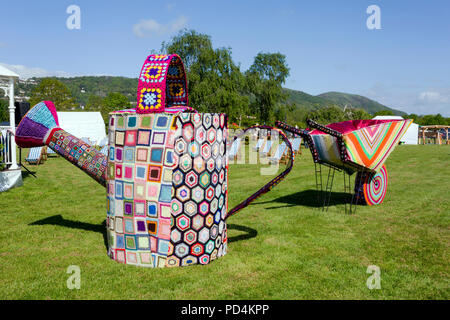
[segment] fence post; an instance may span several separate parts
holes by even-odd
[[[12,164],[9,169],[18,169],[16,153],[15,132],[15,116],[14,95],[14,78],[10,77],[10,82],[9,105],[10,121],[11,131],[12,131],[14,135],[11,139],[11,145],[10,143],[11,150]]]

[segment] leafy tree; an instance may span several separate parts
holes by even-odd
[[[52,101],[57,109],[58,110],[73,110],[76,106],[74,99],[66,85],[65,85],[60,81],[54,78],[43,78],[41,82],[32,90],[31,96],[29,101],[32,106],[42,101],[46,100]]]
[[[395,115],[393,111],[389,110],[381,110],[376,112],[375,111],[374,116],[386,116]]]
[[[412,114],[407,115],[409,114],[407,114],[402,117],[405,119],[411,119],[414,121],[412,122],[418,123],[419,116],[416,114],[412,113]]]
[[[222,112],[227,113],[231,121],[237,121],[242,113],[245,113],[249,103],[249,98],[245,93],[245,78],[241,72],[239,66],[234,63],[231,55],[232,53],[230,48],[213,48],[210,36],[198,33],[193,30],[182,30],[167,43],[163,42],[162,47],[162,51],[168,54],[178,54],[184,62],[188,81],[189,105],[202,112]]]
[[[373,116],[363,109],[355,108],[351,108],[347,114],[345,115],[348,121],[349,120],[370,119],[374,118],[373,117]]]
[[[89,97],[84,109],[86,111],[100,111],[103,103],[103,98],[99,96],[92,94],[88,96]]]
[[[287,96],[283,91],[282,86],[289,74],[289,69],[287,65],[285,55],[278,53],[265,53],[259,52],[255,58],[253,63],[246,74],[247,78],[247,84],[249,92],[251,92],[254,97],[251,106],[254,111],[259,115],[261,121],[265,122],[269,121],[271,115],[276,105],[285,100]]]
[[[104,120],[106,126],[108,126],[109,114],[109,113],[113,111],[127,109],[130,107],[130,103],[127,98],[127,97],[120,93],[116,92],[111,92],[113,93],[110,93],[103,99],[100,111]]]
[[[311,119],[319,123],[323,124],[327,124],[335,122],[339,122],[343,121],[348,120],[343,111],[340,107],[336,106],[327,106],[329,107],[319,108],[315,110],[308,112],[305,118],[305,122],[307,118],[308,119]]]

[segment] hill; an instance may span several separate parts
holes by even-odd
[[[286,104],[290,105],[295,104],[299,108],[303,108],[309,111],[314,109],[331,105],[335,105],[336,103],[323,97],[311,95],[302,91],[290,89],[285,88],[284,90],[287,95]]]
[[[397,115],[405,115],[401,111],[390,108],[370,99],[359,95],[337,92],[328,92],[315,96],[304,92],[285,88],[285,92],[287,95],[286,105],[291,105],[295,104],[294,117],[300,119],[308,111],[329,106],[338,106],[343,108],[347,105],[354,107],[363,109],[372,114],[381,110],[390,110]],[[104,97],[111,92],[118,92],[128,97],[129,101],[135,101],[138,82],[138,78],[130,78],[114,76],[80,76],[82,77],[60,78],[56,78],[67,86],[78,104],[85,106],[90,95],[94,95]],[[30,96],[33,88],[40,80],[40,78],[31,78],[31,81],[22,81],[19,83],[18,90],[22,96]]]
[[[396,115],[404,116],[406,113],[383,105],[376,101],[370,99],[363,96],[358,95],[339,92],[327,92],[316,96],[332,102],[339,105],[343,107],[347,105],[354,108],[358,108],[363,109],[372,114],[376,112],[385,110],[392,111]]]

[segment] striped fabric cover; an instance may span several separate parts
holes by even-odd
[[[38,161],[41,155],[42,149],[44,147],[32,147],[34,148],[30,148],[29,153],[26,159],[24,159],[28,162],[33,162],[33,163]]]
[[[294,151],[296,152],[300,149],[301,141],[301,137],[297,137],[292,140],[294,141],[291,141],[292,146]]]
[[[266,155],[270,150],[272,146],[273,142],[272,140],[266,140],[266,144],[265,142],[263,149],[260,150],[260,155]]]
[[[108,146],[106,145],[101,148],[100,153],[105,154],[103,155],[108,156]]]
[[[287,150],[287,146],[285,142],[282,142],[278,147],[273,157],[269,158],[271,160],[277,160],[279,161]]]
[[[398,120],[370,126],[357,130],[351,132],[344,135],[344,140],[348,155],[348,160],[370,169],[377,171],[384,163],[412,122],[412,119],[406,120]]]
[[[229,152],[228,155],[229,159],[231,157],[235,157],[237,154],[239,150],[241,144],[241,140],[240,138],[236,138],[238,139],[234,140],[232,144]]]
[[[311,136],[318,153],[319,159],[324,162],[330,164],[340,167],[343,167],[343,162],[342,162],[338,146],[337,138],[330,135],[324,134],[315,134]]]

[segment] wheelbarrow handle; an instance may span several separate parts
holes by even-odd
[[[303,129],[299,129],[289,125],[281,121],[276,120],[278,121],[275,122],[275,126],[286,131],[296,134],[304,138],[305,138],[310,135],[308,135],[308,131],[307,131]]]
[[[343,136],[343,134],[337,131],[322,125],[310,119],[307,119],[306,121],[309,126],[323,132],[328,134],[337,138],[342,138]]]

